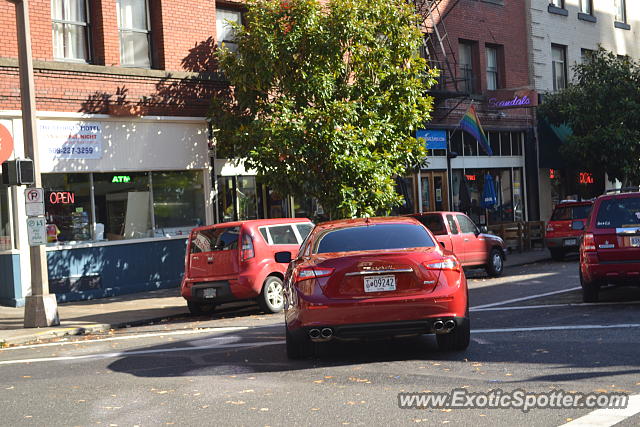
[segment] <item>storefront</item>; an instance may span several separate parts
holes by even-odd
[[[217,181],[215,185],[216,222],[225,222],[256,219],[290,217],[309,218],[315,221],[320,221],[328,219],[321,207],[314,198],[301,199],[286,195],[268,186],[259,179],[255,171],[245,169],[242,165],[226,159],[218,159],[215,163]]]
[[[201,118],[163,117],[121,118],[99,115],[87,118],[67,114],[63,117],[40,117],[38,124],[42,183],[45,193],[45,214],[47,225],[47,256],[50,292],[55,293],[59,301],[88,299],[177,286],[180,282],[183,270],[186,238],[192,227],[213,222],[212,189],[209,168],[206,122]],[[20,306],[30,291],[28,244],[26,238],[23,187],[0,188],[0,304]],[[13,132],[16,143],[15,157],[22,157],[21,126],[18,116],[3,121]]]
[[[446,133],[446,146],[430,149],[426,163],[416,175],[408,179],[410,188],[414,189],[410,204],[419,208],[414,211],[430,211],[449,210],[466,212],[477,224],[489,225],[527,220],[526,199],[526,182],[524,174],[525,160],[524,149],[526,130],[488,130],[486,133],[492,152],[491,156],[480,146],[475,138],[460,129],[443,129],[439,131]],[[493,187],[495,201],[489,206],[483,206],[483,196],[489,185]],[[447,159],[447,146],[450,153],[456,153],[456,157]]]

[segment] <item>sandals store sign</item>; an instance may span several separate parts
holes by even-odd
[[[538,96],[536,91],[525,89],[523,90],[500,90],[487,92],[487,103],[488,107],[497,109],[526,108],[534,107],[538,105]]]

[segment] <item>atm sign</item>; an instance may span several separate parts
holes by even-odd
[[[130,176],[113,176],[112,181],[112,183],[129,183],[131,180]]]

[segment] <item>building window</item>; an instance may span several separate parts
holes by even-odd
[[[475,93],[475,85],[474,83],[475,79],[473,63],[473,51],[474,46],[472,42],[460,41],[459,46],[459,66],[460,78],[462,81],[462,88],[465,93]]]
[[[558,45],[552,45],[552,62],[553,84],[553,90],[556,91],[566,88],[567,84],[566,52],[566,46]]]
[[[498,47],[491,47],[487,46],[485,50],[486,50],[486,62],[487,90],[497,90],[500,86],[499,82],[498,51]]]
[[[96,229],[96,240],[116,240],[152,237],[151,207],[148,172],[130,172],[125,174],[115,173],[94,173],[93,177]]]
[[[62,60],[90,62],[89,47],[89,26],[88,9],[86,0],[51,0],[51,9],[53,40],[53,55],[56,60]]]
[[[0,187],[0,251],[12,249],[12,238],[10,218],[10,208],[9,204],[8,191],[7,187]]]
[[[626,23],[627,23],[626,4],[626,0],[615,0],[616,11],[615,20],[619,22]]]
[[[564,8],[564,0],[550,0],[549,3],[553,6],[557,7],[558,8]]]
[[[204,199],[203,176],[202,171],[175,171],[171,172],[152,172],[153,210],[155,221],[156,235],[170,235],[188,225],[204,225]]]
[[[237,43],[235,43],[235,28],[230,23],[240,24],[242,16],[241,12],[237,10],[217,8],[216,11],[216,32],[218,44],[234,52],[237,50]]]
[[[120,57],[121,65],[147,68],[151,68],[150,41],[150,24],[147,1],[145,0],[117,0],[117,10],[118,26],[120,37]]]
[[[204,224],[205,219],[203,179],[203,171],[164,171],[160,172],[62,173],[43,174],[42,178],[45,191],[45,214],[47,222],[48,243],[116,240],[187,235],[193,227]],[[0,223],[0,244],[2,231]]]
[[[592,15],[593,12],[592,7],[592,0],[580,0],[580,12],[585,14]]]
[[[594,52],[593,50],[589,49],[582,48],[581,51],[581,63],[586,63],[590,61],[592,56]]]

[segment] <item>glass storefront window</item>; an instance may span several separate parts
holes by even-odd
[[[96,212],[96,240],[115,240],[152,237],[152,228],[150,203],[149,180],[148,173],[144,172],[128,173],[93,173],[94,187],[94,196]]]
[[[192,171],[79,173],[51,173],[41,175],[45,192],[45,212],[47,223],[48,243],[115,240],[186,235],[193,227],[205,224],[205,209],[203,171]],[[0,214],[2,214],[1,195],[0,191]],[[2,232],[2,223],[0,223],[0,237]]]
[[[42,179],[42,184],[45,191],[45,214],[47,222],[47,239],[49,243],[62,242],[87,241],[92,239],[91,224],[91,196],[90,173],[78,173],[76,174],[43,174]]]
[[[524,221],[524,206],[523,193],[524,193],[522,177],[522,169],[518,168],[513,169],[513,197],[514,211],[515,221]]]
[[[155,217],[156,234],[165,235],[187,234],[192,227],[205,224],[204,192],[203,185],[203,172],[199,171],[178,171],[152,172],[153,202],[153,210]]]
[[[501,155],[502,156],[510,156],[512,155],[511,146],[511,133],[509,132],[500,132]]]
[[[500,136],[498,132],[497,132],[489,131],[491,132],[487,132],[487,137],[494,156],[500,156]]]
[[[240,220],[249,220],[258,219],[257,189],[255,176],[239,176],[237,179],[238,188],[236,192],[239,207],[238,218]]]
[[[464,145],[464,156],[477,156],[478,154],[478,144],[476,139],[471,135],[465,132],[463,132],[464,138],[463,137]]]
[[[9,205],[8,188],[0,186],[0,251],[4,250],[8,250],[12,249],[12,235],[11,231],[10,218],[10,209]]]

